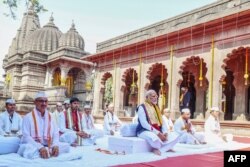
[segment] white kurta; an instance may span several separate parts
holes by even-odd
[[[12,119],[7,111],[6,111],[0,114],[0,135],[4,136],[5,135],[21,135],[22,133],[22,120],[21,116],[17,113],[15,112],[14,111]],[[12,133],[13,130],[18,132],[15,133],[17,134]]]
[[[171,119],[172,118],[167,118],[164,114],[162,117],[163,122],[165,123],[166,127],[168,130],[169,131],[173,131],[173,123]]]
[[[218,119],[215,119],[215,117],[211,115],[210,115],[208,119],[205,121],[205,125],[204,125],[206,141],[209,143],[214,144],[222,142],[220,143],[223,143],[224,142],[221,136],[221,134],[220,123]]]
[[[59,127],[59,115],[60,111],[59,113],[56,109],[51,115],[58,127]]]
[[[19,154],[24,157],[30,159],[37,158],[41,155],[39,155],[39,150],[43,147],[47,147],[48,145],[48,141],[46,137],[44,136],[48,135],[48,131],[49,123],[51,128],[50,129],[49,133],[52,138],[51,149],[54,145],[59,147],[59,153],[64,153],[69,152],[70,147],[67,143],[63,143],[59,142],[59,133],[58,128],[53,119],[52,118],[50,122],[47,114],[51,114],[47,111],[45,113],[43,117],[40,112],[38,110],[34,109],[37,125],[38,136],[37,136],[40,140],[40,142],[36,141],[35,136],[36,136],[34,118],[33,120],[32,112],[28,113],[23,119],[23,124],[22,128],[23,134],[20,147],[18,151]]]
[[[21,117],[18,113],[14,112],[13,115],[12,119],[7,111],[6,111],[0,114],[0,154],[16,153],[18,150],[20,142],[20,138],[18,136],[22,135],[22,129],[21,131],[22,125],[22,119]],[[9,135],[8,137],[4,137],[7,135]],[[14,130],[15,132],[15,133],[13,132]]]
[[[100,138],[104,136],[104,132],[102,130],[98,129],[96,129],[94,123],[94,119],[92,115],[88,115],[84,114],[82,116],[82,130],[88,134],[92,136],[91,137],[86,139],[83,139],[83,145],[91,145],[95,144],[96,140],[96,139]]]
[[[60,136],[59,141],[64,142],[71,144],[76,142],[77,138],[76,132],[70,129],[67,129],[66,126],[66,120],[64,112],[61,112],[57,114],[58,126],[60,134]]]
[[[183,135],[180,138],[179,142],[181,143],[190,144],[195,144],[204,143],[205,141],[205,137],[203,133],[197,132],[196,131],[190,120],[187,121],[187,122],[182,119],[182,117],[180,117],[175,121],[174,126],[174,131],[177,133]],[[191,124],[191,132],[187,132],[187,130],[186,129],[182,129],[184,128],[186,124]]]
[[[105,134],[111,135],[110,134],[111,129],[113,132],[114,130],[114,132],[119,130],[116,125],[120,125],[121,127],[122,123],[119,118],[115,115],[113,113],[113,115],[109,112],[108,111],[104,117],[104,130]]]
[[[138,118],[141,125],[146,130],[142,132],[137,136],[144,139],[152,146],[150,147],[160,150],[161,153],[165,152],[173,148],[178,141],[179,139],[179,135],[176,135],[176,133],[169,133],[168,132],[167,128],[164,122],[163,123],[162,128],[162,132],[164,133],[168,133],[168,137],[168,139],[166,142],[162,142],[160,138],[156,135],[160,132],[149,124],[147,120],[145,112],[142,106],[140,106],[138,110]]]

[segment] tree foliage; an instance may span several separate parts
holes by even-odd
[[[112,87],[113,83],[113,78],[111,77],[107,79],[105,84],[105,88],[104,99],[105,103],[109,104],[110,103],[113,101],[113,85]]]
[[[34,11],[38,14],[42,12],[46,12],[48,10],[46,9],[45,9],[43,5],[41,5],[39,0],[3,0],[3,4],[6,5],[9,10],[9,11],[10,12],[6,13],[3,14],[14,19],[16,19],[16,14],[15,12],[19,5],[20,5],[19,2],[24,3],[28,7],[32,5],[34,7]]]

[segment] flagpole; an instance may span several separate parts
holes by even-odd
[[[212,56],[211,67],[211,71],[210,86],[210,109],[212,107],[213,103],[213,85],[214,71],[214,35],[212,35],[211,51]]]
[[[169,97],[170,101],[169,99],[169,105],[168,106],[170,107],[167,107],[171,110],[172,96],[172,87],[173,73],[173,45],[171,45],[170,56],[171,65],[170,74],[170,82],[169,93]]]
[[[116,82],[116,59],[113,59],[114,75],[113,80],[113,104],[115,107],[115,96]]]
[[[141,91],[140,93],[141,81],[141,75],[142,61],[142,53],[140,53],[139,63],[139,67],[138,80],[138,105],[140,102],[140,95]]]

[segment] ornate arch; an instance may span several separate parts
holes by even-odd
[[[147,72],[147,76],[146,76],[148,80],[149,78],[150,82],[158,75],[161,74],[162,68],[163,66],[163,77],[166,81],[168,75],[166,67],[161,63],[156,63],[152,65]]]
[[[105,72],[107,73],[104,73],[101,80],[101,84],[104,85],[105,85],[106,80],[111,77],[112,77],[112,74],[109,72]]]
[[[199,83],[200,71],[201,60],[202,62],[202,77],[203,81],[202,85],[203,88],[207,88],[208,86],[208,81],[206,77],[205,78],[208,69],[207,66],[207,65],[203,58],[201,58],[198,56],[192,56],[188,58],[182,63],[182,64],[179,69],[178,73],[183,76],[186,75],[190,75],[194,78],[193,79],[195,82],[196,87],[198,87]],[[181,86],[183,79],[181,79],[177,81],[177,86]]]

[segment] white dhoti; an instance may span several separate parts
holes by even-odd
[[[19,137],[6,137],[0,136],[0,155],[2,154],[17,153],[18,149],[19,149],[20,139]]]
[[[142,132],[137,136],[144,139],[149,143],[152,148],[157,149],[162,153],[166,152],[172,149],[179,140],[179,136],[174,133],[170,133],[168,137],[168,141],[164,142],[162,142],[160,138],[154,133],[149,131],[146,131]]]
[[[83,143],[83,145],[88,146],[86,145],[91,145],[95,144],[95,143],[98,138],[102,138],[104,136],[104,132],[101,130],[97,129],[93,129],[91,130],[86,130],[85,132],[90,135],[91,135],[91,137],[86,139],[82,139]]]
[[[38,148],[31,144],[21,144],[19,149],[17,153],[25,158],[32,159],[39,158],[40,156],[40,154]],[[59,155],[63,153],[68,153],[70,151],[70,147],[68,143],[65,143],[59,142],[57,146],[59,147]],[[48,150],[48,146],[46,151],[51,152],[51,150]]]
[[[63,142],[71,144],[76,142],[77,140],[77,136],[75,131],[69,131],[67,132],[66,132],[60,135],[59,140],[61,142]]]
[[[180,138],[179,142],[181,143],[190,144],[196,144],[203,143],[207,140],[205,140],[205,135],[201,132],[196,132],[193,134],[185,132],[184,132]]]

